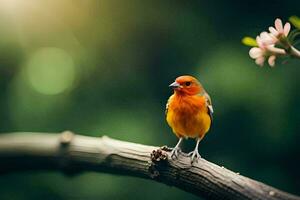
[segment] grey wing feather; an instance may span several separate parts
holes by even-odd
[[[213,108],[210,96],[209,97],[208,93],[205,92],[204,95],[206,99],[206,103],[208,108],[208,113],[211,119],[211,123],[213,120],[213,111],[214,113]]]

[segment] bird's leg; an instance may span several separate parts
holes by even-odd
[[[173,159],[178,158],[178,153],[180,150],[180,145],[183,139],[184,138],[180,137],[178,143],[176,145],[173,149],[171,153],[171,158]]]
[[[197,162],[200,157],[201,159],[201,157],[198,151],[198,147],[200,142],[202,138],[197,138],[195,150],[194,148],[194,151],[191,152],[187,155],[191,156],[191,162],[192,164],[195,160]]]

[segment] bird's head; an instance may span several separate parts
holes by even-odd
[[[181,76],[175,79],[177,80],[168,86],[174,89],[175,93],[183,95],[194,95],[198,94],[203,90],[202,86],[198,80],[192,76],[184,75],[186,76]]]

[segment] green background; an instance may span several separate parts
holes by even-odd
[[[209,133],[200,144],[200,153],[204,158],[241,174],[258,180],[292,193],[300,195],[299,147],[300,135],[299,75],[300,69],[298,60],[278,60],[276,67],[272,69],[267,66],[259,68],[248,55],[249,47],[243,46],[240,41],[244,35],[255,36],[273,23],[276,17],[280,17],[285,21],[292,15],[300,15],[300,6],[298,1],[239,1],[235,0],[223,1],[212,0],[204,1],[154,0],[150,1],[132,0],[123,1],[109,0],[30,0],[26,1],[14,0],[1,0],[0,5],[0,132],[28,131],[55,132],[71,130],[81,134],[95,136],[107,135],[114,138],[150,145],[163,145],[174,146],[177,140],[166,123],[164,114],[165,104],[172,91],[167,87],[178,75],[189,74],[196,76],[202,83],[210,95],[214,106],[214,123]],[[167,199],[197,199],[197,197],[173,187],[137,178],[89,172],[72,177],[67,177],[58,172],[25,172],[0,176],[0,200],[45,199]],[[186,141],[186,147],[191,150],[194,146],[194,141]]]

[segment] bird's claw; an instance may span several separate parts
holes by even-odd
[[[175,147],[175,149],[174,147],[171,153],[171,157],[173,160],[177,158],[178,158],[179,152],[181,151],[180,148],[176,147],[178,148]]]
[[[189,153],[188,156],[191,156],[191,164],[195,163],[193,162],[198,162],[198,159],[202,158],[201,157],[201,156],[196,148],[195,150]]]

